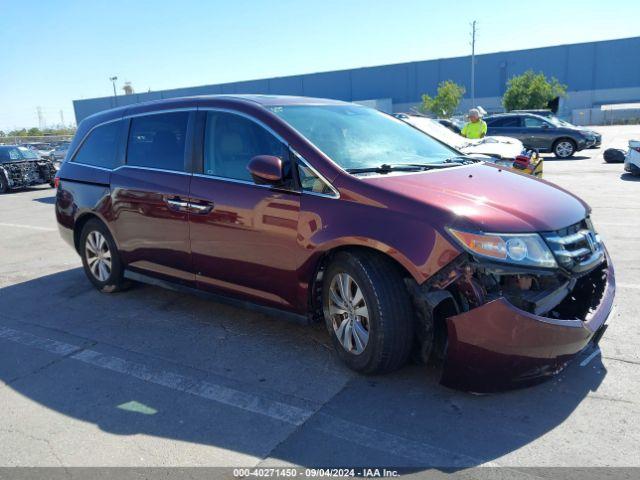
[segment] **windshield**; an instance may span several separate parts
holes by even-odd
[[[38,154],[27,148],[23,147],[2,147],[0,150],[0,163],[4,162],[8,162],[24,160],[30,160],[39,158]]]
[[[37,153],[30,149],[25,147],[18,147],[23,159],[38,159],[39,157]]]
[[[552,115],[547,117],[547,121],[548,120],[553,124],[557,126],[575,127],[571,124],[555,116]]]
[[[413,117],[408,117],[405,121],[422,131],[442,142],[455,148],[462,148],[470,143],[469,140],[454,132],[437,121],[428,118],[415,116]]]
[[[375,167],[385,164],[410,163],[439,163],[446,159],[459,154],[435,140],[397,119],[373,109],[359,106],[343,105],[317,106],[295,105],[271,107],[271,111],[283,119],[304,136],[336,163],[345,169],[354,169]]]

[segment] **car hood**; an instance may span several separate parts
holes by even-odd
[[[514,138],[503,136],[486,136],[479,139],[466,139],[471,143],[479,145],[480,144],[485,144],[489,143],[496,144],[507,144],[518,145],[522,146],[522,142],[519,140]]]
[[[479,164],[408,174],[392,174],[368,177],[361,177],[363,181],[423,205],[425,216],[429,217],[433,212],[443,213],[446,224],[476,229],[481,231],[510,233],[547,231],[556,230],[572,225],[583,219],[589,211],[588,205],[572,194],[548,182],[488,164]]]
[[[486,137],[486,141],[472,142],[460,148],[460,151],[466,154],[483,154],[493,156],[499,156],[506,159],[513,159],[521,153],[524,147],[521,141],[513,139],[507,139],[510,141],[501,141],[504,137]]]

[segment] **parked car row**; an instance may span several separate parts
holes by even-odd
[[[423,132],[453,148],[462,154],[471,156],[506,167],[514,168],[539,177],[543,176],[543,160],[535,151],[526,149],[520,140],[508,137],[494,136],[488,136],[478,139],[468,139],[447,128],[442,122],[422,116],[402,113],[394,115]]]
[[[28,148],[37,153],[40,158],[57,162],[61,162],[65,158],[70,142],[38,142],[21,144],[22,146]]]
[[[579,198],[550,184],[468,156],[398,119],[369,108],[337,101],[296,97],[227,95],[160,100],[102,112],[83,120],[58,175],[55,211],[61,235],[80,255],[88,280],[101,292],[114,292],[126,287],[126,278],[221,296],[277,314],[324,322],[339,357],[354,370],[367,373],[394,371],[412,356],[441,365],[444,385],[479,392],[533,384],[556,373],[589,344],[601,338],[614,300],[615,280],[610,259],[590,220],[590,208]]]

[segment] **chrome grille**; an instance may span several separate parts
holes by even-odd
[[[559,265],[563,268],[575,273],[581,273],[589,271],[601,262],[604,257],[604,253],[600,239],[595,231],[589,217],[584,220],[567,228],[552,232],[543,233],[543,237],[554,254]]]

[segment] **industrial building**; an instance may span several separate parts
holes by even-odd
[[[639,117],[640,83],[640,37],[593,42],[476,55],[475,82],[475,103],[490,112],[502,111],[501,99],[509,78],[531,69],[557,79],[568,87],[568,96],[560,101],[559,115],[577,124],[600,124],[631,117]],[[466,87],[467,93],[460,106],[461,112],[471,107],[470,86],[471,57],[457,57],[351,69],[183,88],[127,95],[77,100],[73,102],[77,122],[101,110],[134,103],[181,96],[240,93],[297,95],[332,98],[371,105],[389,112],[407,111],[420,103],[422,94],[435,95],[439,82],[451,80]]]

